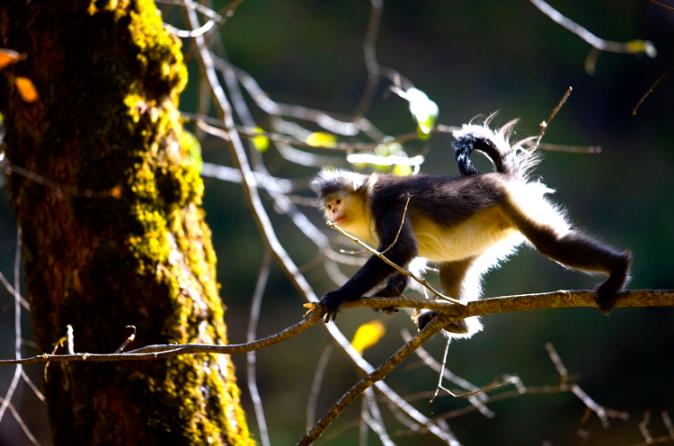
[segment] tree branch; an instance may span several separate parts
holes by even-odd
[[[432,300],[403,297],[386,298],[376,297],[367,297],[354,301],[344,302],[343,308],[366,308],[379,309],[394,307],[402,308],[429,309],[442,313],[450,322],[472,316],[523,311],[531,311],[560,308],[597,308],[594,291],[587,290],[571,291],[566,289],[552,292],[489,298],[469,302],[464,306],[459,306],[443,300]],[[314,303],[312,310],[300,321],[276,333],[248,343],[222,345],[200,344],[158,344],[146,346],[126,352],[114,353],[42,354],[19,359],[8,359],[0,360],[0,366],[37,364],[49,362],[103,362],[149,360],[158,359],[183,354],[213,353],[218,354],[233,354],[258,350],[281,342],[303,332],[320,321],[323,315],[322,309]],[[616,308],[657,307],[674,307],[674,290],[629,290],[621,293]]]

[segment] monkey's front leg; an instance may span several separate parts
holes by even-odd
[[[356,300],[360,298],[394,271],[393,268],[386,264],[380,259],[376,257],[371,257],[359,271],[339,289],[328,293],[321,299],[320,304],[324,307],[325,311],[324,320],[327,322],[335,319],[340,306],[347,301]]]

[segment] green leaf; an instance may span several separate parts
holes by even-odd
[[[420,139],[428,139],[436,122],[439,112],[439,106],[433,101],[421,90],[414,88],[410,88],[405,92],[403,97],[409,102],[409,109],[417,124],[417,129]]]

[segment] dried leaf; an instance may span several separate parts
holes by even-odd
[[[25,59],[26,55],[23,53],[19,53],[13,50],[2,48],[0,48],[0,70],[1,70],[10,65]]]
[[[39,97],[39,95],[36,88],[31,80],[25,77],[20,76],[15,79],[15,85],[20,95],[25,102],[31,103],[36,101]]]

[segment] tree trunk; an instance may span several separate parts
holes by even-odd
[[[0,72],[0,103],[6,128],[5,151],[8,161],[17,167],[8,179],[10,199],[23,233],[26,278],[36,336],[43,351],[51,351],[71,324],[74,329],[76,351],[113,352],[129,334],[126,324],[138,328],[134,346],[172,342],[227,343],[226,330],[215,274],[215,256],[201,206],[203,186],[193,152],[199,148],[182,128],[176,102],[187,80],[179,42],[165,31],[154,3],[149,0],[13,0],[0,3],[0,46],[25,53],[28,58]],[[55,364],[48,366],[46,392],[55,445],[251,444],[231,360],[225,355],[183,355],[172,359],[143,362]],[[35,103],[24,102],[14,86],[15,75],[31,78],[41,96]],[[33,173],[22,175],[21,167]]]

